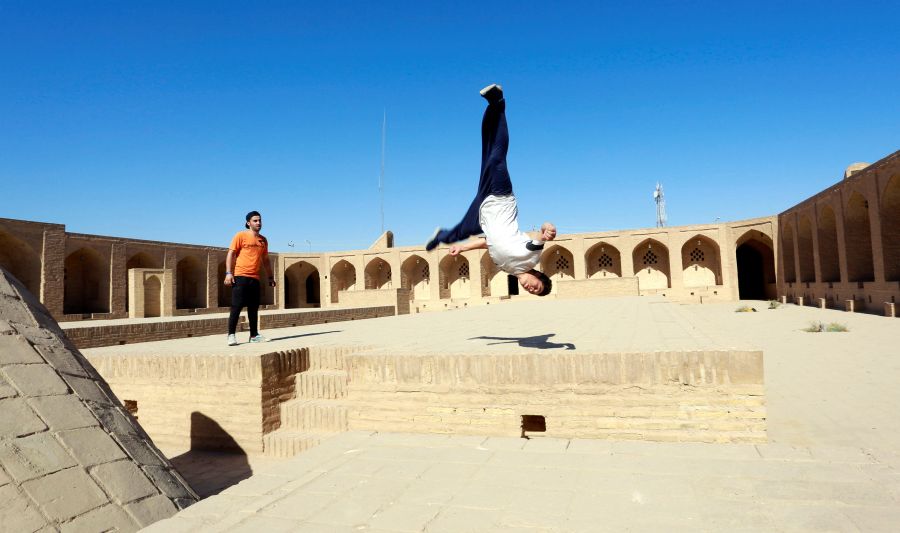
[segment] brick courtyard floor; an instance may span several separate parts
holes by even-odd
[[[559,350],[614,351],[660,349],[762,348],[765,358],[769,443],[764,445],[724,445],[545,439],[518,439],[350,432],[334,437],[317,448],[286,461],[249,459],[250,476],[170,519],[150,527],[150,531],[650,531],[895,531],[900,521],[900,419],[895,414],[900,395],[900,320],[789,305],[770,311],[766,302],[746,302],[758,309],[757,313],[735,313],[737,302],[685,306],[642,297],[602,300],[518,302],[448,312],[266,331],[273,343],[225,348],[222,336],[94,349],[157,350],[164,344],[182,351],[228,354],[232,350],[264,350],[319,344],[360,344],[398,351],[523,350]],[[847,333],[808,333],[801,330],[812,321],[839,322],[850,328]],[[196,470],[210,487],[216,485],[207,468],[198,463]]]

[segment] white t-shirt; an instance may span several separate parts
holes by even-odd
[[[480,206],[480,217],[479,221],[487,241],[489,255],[501,270],[513,275],[529,271],[539,263],[543,245],[542,241],[534,241],[526,234],[519,230],[517,218],[517,204],[514,195],[502,196],[488,195]]]

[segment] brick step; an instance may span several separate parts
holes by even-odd
[[[263,436],[264,455],[270,457],[289,458],[316,446],[325,438],[333,433],[318,433],[286,430],[280,429]]]
[[[295,398],[300,399],[338,399],[345,398],[347,393],[347,385],[348,377],[346,371],[336,370],[310,370],[295,375]]]
[[[334,400],[293,399],[281,404],[281,429],[303,431],[346,431],[348,427],[348,410],[346,405]]]
[[[349,346],[319,346],[308,348],[309,358],[309,368],[312,370],[347,370],[345,356],[365,349],[365,347]]]

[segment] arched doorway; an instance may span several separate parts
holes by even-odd
[[[802,215],[799,220],[798,229],[798,244],[799,282],[815,282],[815,260],[813,246],[812,225],[808,216]]]
[[[125,278],[125,284],[126,288],[125,297],[125,309],[129,309],[130,293],[131,289],[130,278],[128,271],[134,268],[160,268],[160,262],[155,259],[145,252],[139,252],[130,256],[126,261]],[[146,281],[145,283],[145,292],[146,290]]]
[[[736,255],[739,295],[739,299],[752,299],[757,300],[776,299],[776,283],[774,253],[771,237],[754,229],[744,234],[737,242]]]
[[[410,290],[410,298],[413,300],[426,300],[430,299],[430,271],[428,263],[425,259],[417,255],[412,255],[404,260],[401,266],[401,288]]]
[[[440,263],[440,298],[445,299],[461,299],[470,297],[470,271],[469,262],[463,255],[451,256],[447,255]]]
[[[305,261],[301,261],[293,264],[285,270],[284,278],[285,288],[285,308],[311,308],[320,306],[320,282],[318,270],[311,264]]]
[[[23,284],[36,298],[40,298],[41,268],[41,262],[40,255],[31,248],[28,244],[6,232],[0,231],[0,266],[11,274]]]
[[[64,314],[108,313],[110,303],[109,262],[105,261],[97,251],[91,248],[83,247],[68,255],[65,260],[64,305]]]
[[[162,293],[160,280],[158,276],[152,275],[144,281],[144,318],[161,316],[161,299]]]
[[[541,271],[550,278],[553,282],[551,293],[558,293],[558,282],[566,280],[574,280],[574,261],[573,254],[563,246],[555,245],[547,249],[546,247],[541,256]]]
[[[339,291],[344,291],[355,290],[356,282],[356,271],[354,266],[345,260],[340,260],[332,267],[330,275],[331,279],[330,288],[331,286],[331,303],[337,304],[339,301]]]
[[[829,205],[823,205],[818,212],[817,224],[818,248],[818,256],[821,278],[822,282],[840,282],[840,274],[836,220],[834,211]]]
[[[845,245],[847,253],[847,259],[848,281],[855,282],[874,281],[874,272],[868,201],[860,194],[854,191],[851,195],[845,211]]]
[[[895,175],[889,181],[882,196],[881,216],[881,228],[885,278],[886,281],[900,281],[900,175]]]
[[[784,275],[784,282],[788,283],[792,283],[796,281],[796,276],[794,246],[794,233],[793,226],[787,221],[783,226],[781,231],[782,253],[781,257]]]
[[[634,269],[634,274],[639,280],[639,286],[641,290],[665,289],[671,287],[669,260],[669,253],[667,247],[655,239],[648,238],[635,247],[632,254]]]
[[[480,262],[481,266],[482,288],[482,296],[504,297],[509,295],[508,279],[508,275],[497,266],[486,251],[482,256]]]
[[[176,308],[181,309],[197,309],[206,307],[206,270],[200,260],[193,256],[187,256],[178,261],[176,267]]]
[[[365,268],[365,289],[391,289],[392,280],[392,274],[390,264],[380,258],[373,258]]]
[[[681,249],[682,269],[682,279],[685,287],[702,287],[722,285],[721,261],[718,244],[708,237],[698,234],[687,241]]]
[[[589,248],[585,255],[586,258],[587,274],[588,279],[597,279],[609,277],[622,277],[622,271],[621,254],[617,248],[605,242],[599,242]]]

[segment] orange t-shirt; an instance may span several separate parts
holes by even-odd
[[[230,250],[234,251],[236,256],[233,275],[238,276],[250,277],[260,279],[259,273],[262,261],[268,261],[268,244],[266,238],[261,235],[255,236],[251,230],[246,230],[237,233],[232,240]]]

